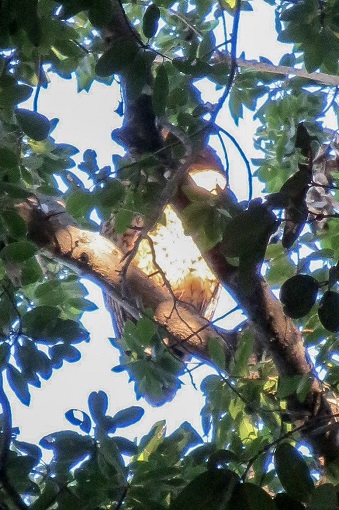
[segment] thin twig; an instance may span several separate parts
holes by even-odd
[[[241,9],[241,0],[236,0],[235,12],[234,15],[232,31],[231,38],[231,50],[230,54],[231,64],[230,73],[228,79],[227,84],[223,93],[219,99],[211,117],[210,121],[214,124],[218,115],[224,104],[228,96],[232,86],[237,68],[237,44],[239,25]]]
[[[252,173],[249,161],[240,145],[235,138],[230,133],[220,126],[216,124],[215,129],[221,131],[224,135],[228,137],[234,145],[238,151],[244,162],[247,170],[248,178],[248,187],[249,189],[248,194],[248,198],[249,202],[252,198],[253,194],[253,192]]]

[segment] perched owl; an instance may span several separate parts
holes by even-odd
[[[208,319],[212,318],[216,305],[219,293],[219,284],[215,276],[209,268],[192,238],[184,233],[182,222],[172,207],[168,204],[164,211],[165,221],[149,233],[149,239],[142,239],[132,262],[159,286],[165,285],[163,276],[154,263],[152,250],[154,252],[156,264],[160,267],[171,287],[174,294],[179,300],[194,306],[197,312]],[[122,234],[117,234],[114,227],[114,215],[102,225],[102,235],[114,242],[124,255],[131,252],[143,226],[143,218],[139,215],[135,216],[129,229]],[[226,184],[219,170],[210,170],[210,165],[202,158],[190,173],[199,186],[207,188],[212,193],[217,183],[221,188]],[[109,296],[105,296],[105,304],[111,314],[114,327],[117,335],[121,336],[124,324],[129,315]]]

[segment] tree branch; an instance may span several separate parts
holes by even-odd
[[[194,307],[175,299],[166,287],[161,287],[155,283],[131,262],[126,272],[124,270],[125,261],[122,252],[110,241],[97,233],[84,230],[78,227],[72,217],[67,214],[62,203],[55,201],[49,197],[40,196],[34,196],[18,205],[18,211],[22,218],[27,222],[29,238],[44,250],[52,257],[59,260],[80,274],[92,280],[96,283],[121,306],[130,314],[137,319],[142,316],[143,310],[138,305],[141,301],[143,308],[151,308],[154,312],[154,320],[166,329],[170,338],[170,344],[181,345],[184,352],[195,354],[208,361],[208,343],[210,338],[217,337],[227,352],[227,332],[220,334],[220,329],[216,330],[209,322],[195,311]],[[233,340],[234,334],[229,332]],[[124,277],[122,282],[122,272]]]
[[[303,69],[299,69],[292,67],[272,64],[264,62],[260,62],[255,60],[249,60],[238,58],[236,60],[236,65],[241,68],[253,70],[257,72],[264,72],[282,75],[286,78],[291,76],[295,76],[319,83],[325,85],[333,87],[339,86],[339,75],[332,75],[320,72],[314,72],[310,73]],[[228,54],[224,53],[219,53],[216,61],[221,62],[223,61],[231,65],[232,61],[232,57]]]

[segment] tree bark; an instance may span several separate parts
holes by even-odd
[[[250,291],[245,290],[240,283],[239,269],[229,263],[223,254],[220,243],[204,254],[205,259],[219,280],[233,296],[250,320],[262,346],[271,356],[281,377],[297,375],[309,375],[313,380],[311,389],[306,399],[302,403],[294,396],[288,399],[288,410],[293,421],[300,420],[304,423],[303,433],[314,449],[329,461],[339,457],[339,444],[335,434],[331,433],[331,425],[335,429],[334,417],[312,365],[308,359],[301,334],[291,319],[284,314],[280,301],[276,298],[263,278],[257,273]],[[126,83],[122,80],[125,103],[125,114],[120,139],[128,152],[143,154],[142,140],[148,140],[144,152],[148,152],[150,145],[161,149],[161,133],[155,122],[155,115],[152,109],[151,91],[152,77],[150,72],[147,93],[143,93],[137,98],[130,100]],[[120,4],[117,0],[112,0],[114,4],[114,14],[104,31],[104,35],[107,47],[114,43],[115,38],[133,41],[135,45],[141,47],[142,44],[129,24]],[[239,60],[236,64],[242,67],[254,68],[259,71],[272,72],[285,75],[295,75],[333,86],[338,84],[338,78],[316,73],[307,73],[301,70]],[[189,203],[188,195],[180,190],[182,185],[193,186],[192,181],[186,172],[182,172],[176,187],[177,191],[171,195],[171,203],[180,214]],[[161,317],[164,322],[168,316],[168,310]],[[201,347],[201,341],[199,337],[195,347]],[[176,170],[176,175],[180,174],[180,164]],[[199,239],[195,238],[196,243],[199,248]],[[159,204],[159,210],[166,204]],[[178,337],[183,338],[177,330]]]

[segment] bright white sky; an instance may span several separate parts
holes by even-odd
[[[109,396],[111,414],[136,403],[132,383],[128,384],[127,373],[116,374],[111,372],[112,367],[118,364],[118,355],[107,339],[113,333],[109,318],[103,304],[100,290],[89,283],[90,298],[98,304],[99,311],[84,314],[83,322],[92,334],[90,343],[78,346],[82,352],[82,358],[78,363],[72,364],[65,363],[62,368],[54,372],[49,381],[43,381],[41,389],[31,388],[32,402],[28,408],[18,403],[13,410],[13,425],[21,428],[20,440],[36,442],[44,435],[58,430],[73,428],[64,417],[64,413],[71,408],[87,411],[87,398],[91,391],[104,390]],[[80,149],[80,154],[89,147],[97,151],[99,166],[110,165],[112,153],[122,153],[122,149],[111,141],[111,132],[121,121],[114,112],[120,97],[117,85],[109,87],[95,82],[89,93],[84,92],[77,94],[75,80],[62,80],[56,76],[50,75],[52,81],[47,91],[42,89],[39,100],[39,111],[49,118],[58,117],[60,121],[53,135],[59,143],[71,143]],[[151,408],[142,399],[138,404],[145,408],[145,415],[139,423],[121,431],[129,437],[140,437],[148,432],[152,425],[158,420],[166,418],[169,433],[187,419],[200,433],[200,410],[204,401],[199,389],[201,381],[209,369],[205,367],[192,372],[198,390],[194,389],[188,376],[183,378],[184,386],[177,394],[174,401],[161,408]],[[256,59],[262,55],[276,63],[282,53],[273,42],[275,39],[273,10],[261,0],[255,0],[254,4],[256,15],[245,12],[241,14],[238,48],[238,55],[244,50],[248,59]],[[254,156],[253,141],[254,125],[249,114],[240,125],[240,129],[236,129],[226,106],[217,121],[235,136],[249,158]],[[247,199],[246,170],[239,165],[239,175],[230,174],[232,187],[240,199]],[[242,317],[238,314],[229,319],[225,327],[231,328],[235,321],[239,323]],[[234,306],[223,299],[220,314]],[[228,144],[231,160],[240,160],[234,151]],[[208,101],[212,101],[210,91],[208,91]]]

